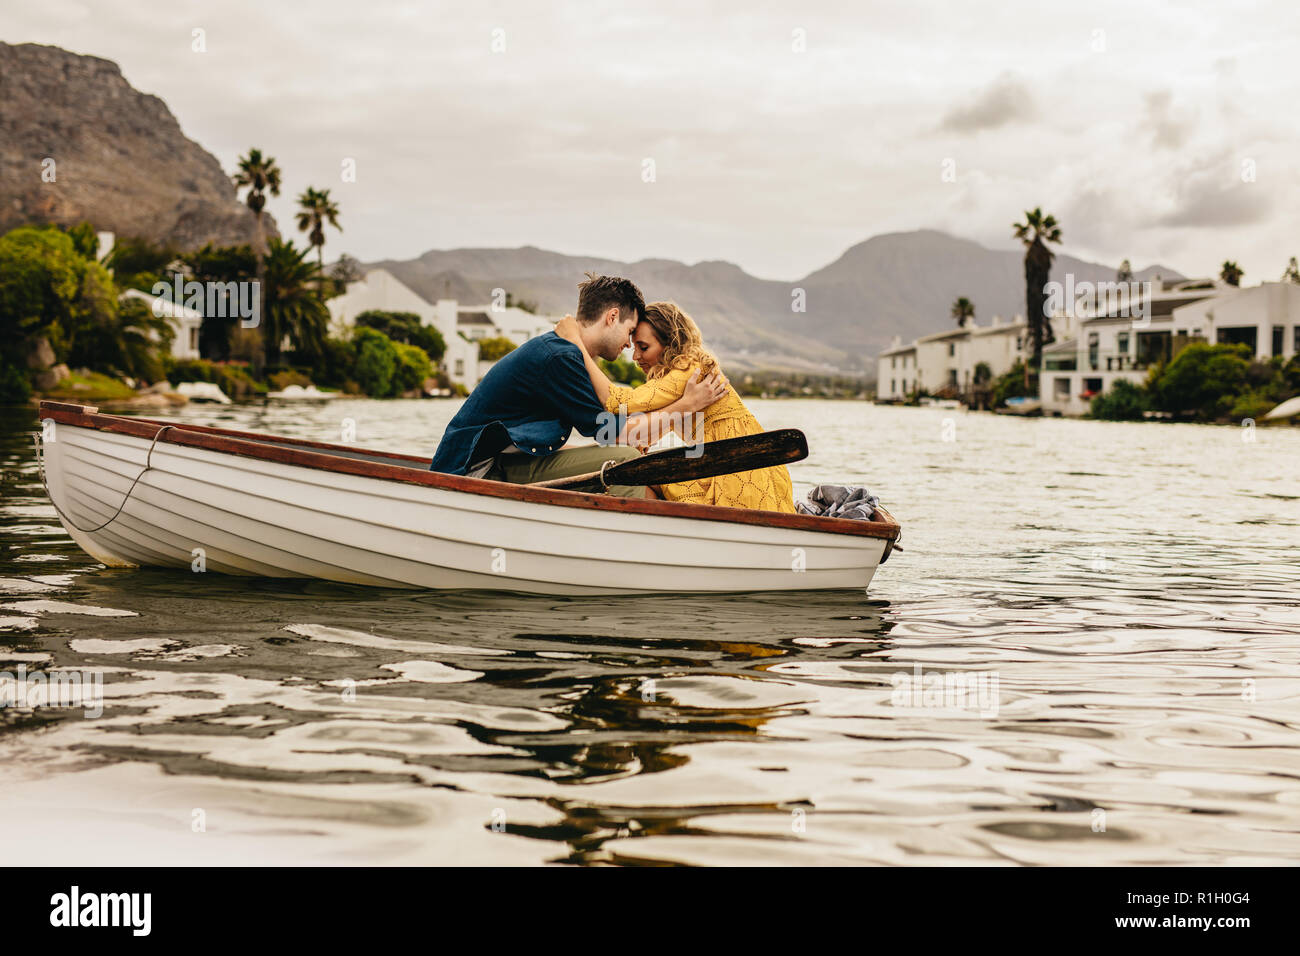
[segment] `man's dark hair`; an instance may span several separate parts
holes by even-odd
[[[635,284],[624,278],[598,275],[588,272],[586,281],[579,284],[579,298],[576,318],[584,325],[590,325],[599,319],[609,308],[616,307],[626,314],[635,314],[639,320],[645,318],[645,303],[642,294]]]

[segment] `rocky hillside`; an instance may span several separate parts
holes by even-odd
[[[874,371],[874,357],[896,334],[905,340],[950,327],[949,308],[956,297],[966,296],[976,304],[978,323],[986,325],[995,313],[1008,317],[1025,312],[1022,252],[992,250],[971,241],[928,230],[877,236],[853,247],[833,263],[805,277],[784,282],[755,278],[732,263],[713,261],[690,265],[660,258],[631,263],[593,257],[569,256],[536,248],[432,250],[414,260],[377,262],[427,298],[450,297],[469,302],[488,302],[493,288],[505,288],[516,298],[536,302],[542,312],[561,313],[574,310],[577,284],[587,270],[626,276],[639,284],[647,299],[675,299],[697,320],[711,345],[734,365],[808,369],[820,366]],[[1114,280],[1116,268],[1058,254],[1053,278],[1073,271],[1077,281]],[[1140,280],[1157,271],[1169,279],[1179,275],[1173,270],[1155,265],[1136,274]],[[806,311],[794,311],[796,290],[802,290]]]
[[[88,219],[97,229],[173,243],[184,250],[211,240],[223,244],[250,241],[255,230],[252,214],[239,202],[228,174],[213,155],[185,136],[163,100],[131,88],[114,62],[49,46],[0,43],[0,231],[33,222],[53,222],[65,225]],[[53,159],[53,182],[43,180],[47,159]],[[277,234],[268,215],[268,234]]]

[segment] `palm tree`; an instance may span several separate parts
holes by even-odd
[[[237,189],[248,188],[246,203],[255,216],[256,226],[255,248],[256,258],[256,273],[260,299],[258,315],[265,315],[265,297],[263,288],[265,280],[265,258],[267,250],[263,217],[267,191],[273,196],[279,196],[281,183],[281,172],[274,158],[268,156],[264,157],[260,149],[250,148],[248,155],[238,160],[238,171],[232,178]]]
[[[324,346],[329,316],[326,305],[311,289],[320,279],[320,268],[307,259],[309,248],[297,249],[293,243],[275,239],[270,241],[265,267],[266,285],[265,298],[266,306],[263,316],[263,331],[268,365],[279,364],[282,340],[287,336],[295,349],[319,355]]]
[[[257,250],[260,255],[264,255],[266,250],[263,219],[267,191],[273,196],[279,196],[281,181],[281,172],[274,158],[263,156],[260,149],[253,148],[238,163],[238,171],[232,178],[237,188],[248,188],[246,203],[255,216],[257,225]]]
[[[1240,281],[1245,272],[1233,261],[1225,261],[1222,266],[1220,277],[1226,284],[1236,287],[1240,285]]]
[[[1297,258],[1293,256],[1290,259],[1287,268],[1282,277],[1282,281],[1300,284],[1300,264],[1297,263]]]
[[[975,317],[975,306],[967,297],[960,297],[954,301],[951,310],[951,317],[955,319],[959,328],[965,327],[966,321]]]
[[[1061,231],[1053,215],[1043,215],[1040,206],[1025,212],[1025,222],[1013,223],[1014,237],[1020,240],[1025,247],[1024,271],[1026,280],[1026,318],[1032,345],[1031,362],[1025,365],[1025,384],[1028,389],[1031,364],[1035,374],[1040,369],[1043,345],[1051,344],[1054,340],[1051,323],[1046,314],[1048,295],[1046,288],[1054,255],[1045,243],[1061,243]]]
[[[329,199],[329,190],[318,190],[309,186],[298,198],[299,208],[297,215],[297,223],[299,231],[309,232],[309,243],[318,251],[318,263],[323,277],[323,263],[324,227],[327,223],[342,232],[337,219],[339,212],[338,205]],[[323,298],[323,285],[320,291]]]

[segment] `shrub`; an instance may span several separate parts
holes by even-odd
[[[496,337],[487,337],[479,340],[479,360],[487,362],[497,361],[515,349],[515,344],[507,338],[498,336]]]
[[[28,376],[23,369],[4,362],[0,362],[0,405],[16,405],[26,403],[31,396],[31,388]]]
[[[621,355],[613,361],[598,358],[598,364],[607,375],[616,383],[631,386],[640,385],[646,381],[645,374],[634,362]]]
[[[396,343],[398,362],[396,372],[397,392],[401,393],[421,389],[425,380],[433,376],[433,366],[429,356],[424,350],[416,346]]]
[[[250,398],[267,391],[266,386],[255,381],[243,365],[216,363],[201,359],[178,360],[169,358],[165,363],[165,375],[173,385],[189,381],[211,382],[217,385],[229,397],[236,400]]]
[[[282,391],[290,385],[306,387],[312,384],[311,378],[293,369],[287,369],[270,374],[267,378],[273,391]]]
[[[1279,403],[1271,398],[1257,391],[1249,391],[1237,397],[1229,413],[1230,417],[1235,420],[1251,419],[1256,420],[1260,419]]]
[[[1197,342],[1187,346],[1165,366],[1153,371],[1148,385],[1154,407],[1173,413],[1186,413],[1212,420],[1227,416],[1246,387],[1251,368],[1251,351],[1247,345],[1212,345],[1208,343]]]
[[[1117,421],[1127,421],[1140,420],[1144,417],[1143,413],[1149,408],[1149,401],[1145,389],[1125,379],[1119,379],[1114,382],[1110,391],[1092,398],[1090,412],[1092,418]]]
[[[445,353],[446,347],[445,341],[437,329],[431,326],[422,326],[420,318],[416,313],[375,310],[368,310],[356,315],[355,324],[359,327],[372,328],[384,334],[396,342],[416,346],[424,350],[434,364],[439,362]]]
[[[1026,388],[1024,383],[1025,367],[1023,362],[1017,362],[1010,370],[997,378],[992,385],[992,404],[994,408],[1004,405],[1008,398],[1021,397],[1037,397],[1038,392],[1036,375],[1030,375],[1030,387]],[[926,394],[922,392],[917,396]]]
[[[356,347],[356,358],[354,366],[354,378],[368,395],[379,398],[392,397],[398,393],[396,374],[399,362],[399,357],[396,344],[383,333],[368,327],[358,327],[353,340]]]

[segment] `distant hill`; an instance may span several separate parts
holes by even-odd
[[[432,250],[413,260],[376,262],[427,298],[450,297],[469,302],[488,302],[494,288],[505,288],[514,298],[534,301],[544,313],[573,311],[577,285],[586,270],[622,275],[635,281],[649,300],[674,299],[697,320],[710,344],[734,365],[755,367],[873,369],[872,359],[896,334],[906,340],[951,326],[950,303],[963,294],[974,302],[981,325],[996,313],[1006,317],[1024,313],[1023,253],[1013,250],[999,251],[933,230],[877,235],[849,249],[835,262],[802,278],[786,282],[759,279],[728,262],[708,261],[692,265],[658,258],[633,262],[561,254],[536,248]],[[1058,253],[1052,277],[1074,272],[1077,281],[1113,280],[1117,269]],[[1157,272],[1167,278],[1182,277],[1175,270],[1156,265],[1135,274],[1141,280]],[[806,312],[791,311],[795,289],[804,289]]]
[[[590,256],[570,256],[537,248],[432,250],[413,260],[377,262],[427,298],[452,297],[467,303],[486,303],[498,287],[550,314],[573,310],[577,285],[586,270],[624,275],[636,281],[649,300],[674,299],[697,319],[709,342],[732,367],[872,370],[874,357],[896,334],[906,340],[951,326],[949,307],[961,295],[974,301],[978,321],[1024,313],[1022,253],[1014,249],[999,251],[934,230],[879,235],[850,248],[838,260],[802,278],[783,281],[762,280],[725,261],[706,261],[691,265],[669,259],[648,259],[630,263]],[[225,245],[251,240],[255,222],[216,158],[184,135],[164,101],[131,88],[114,62],[49,46],[0,43],[0,231],[31,222],[75,223],[87,219],[98,229],[173,243],[185,250],[209,241]],[[1112,279],[1116,268],[1058,254],[1053,277],[1072,271],[1078,280]],[[1154,265],[1136,276],[1181,277],[1174,270]],[[55,160],[55,182],[41,180],[44,160]],[[807,311],[791,310],[796,290],[802,290]],[[268,215],[267,235],[279,235]]]
[[[185,250],[209,241],[225,244],[251,241],[255,221],[216,158],[183,134],[175,117],[161,99],[133,89],[113,62],[44,45],[0,43],[0,232],[29,223],[52,222],[67,226],[88,219],[97,229],[174,244]],[[54,182],[41,179],[45,159],[54,159]],[[266,217],[268,235],[278,235],[273,221]]]

